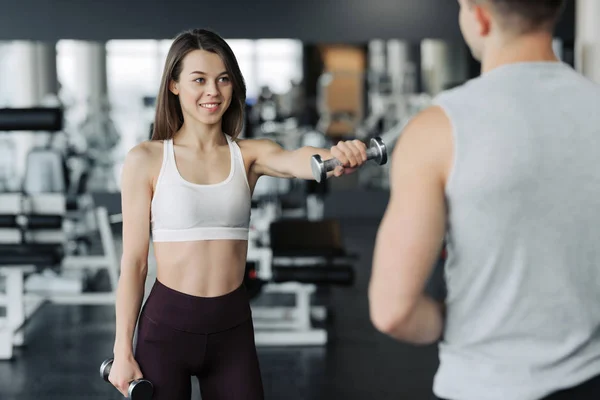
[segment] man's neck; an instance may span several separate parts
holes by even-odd
[[[504,65],[527,62],[560,62],[555,53],[552,44],[553,38],[551,34],[544,32],[518,36],[507,36],[491,38],[483,57],[482,62],[482,74]]]

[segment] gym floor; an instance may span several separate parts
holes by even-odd
[[[266,395],[266,399],[275,400],[324,400],[343,399],[347,400],[372,398],[379,400],[393,399],[430,400],[433,377],[438,365],[437,346],[415,347],[398,343],[375,331],[368,318],[367,290],[374,243],[379,219],[367,219],[341,220],[344,245],[361,256],[356,265],[356,284],[349,288],[333,288],[326,293],[332,320],[328,324],[330,341],[325,347],[310,347],[258,348]],[[123,398],[116,390],[100,379],[98,371],[101,361],[111,355],[114,336],[114,306],[72,306],[44,305],[25,327],[27,346],[16,350],[15,360],[0,362],[0,400],[114,400]],[[193,379],[193,400],[200,399],[197,381]]]

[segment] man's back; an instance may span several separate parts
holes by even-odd
[[[440,348],[440,368],[435,379],[434,390],[439,397],[464,400],[508,399],[515,400],[540,398],[554,391],[577,384],[600,373],[600,165],[600,87],[579,75],[567,65],[554,62],[532,62],[503,65],[462,86],[441,95],[435,100],[445,111],[452,124],[455,145],[454,164],[446,189],[448,204],[448,258],[445,271],[448,289],[446,326]]]

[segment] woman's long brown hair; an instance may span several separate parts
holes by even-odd
[[[217,33],[203,29],[195,29],[178,34],[169,50],[166,60],[161,83],[156,103],[155,119],[151,139],[156,140],[164,140],[171,139],[183,124],[183,116],[179,98],[168,89],[171,81],[178,82],[183,66],[183,60],[188,53],[194,50],[205,50],[216,54],[220,56],[228,73],[233,86],[233,97],[231,103],[222,118],[222,128],[223,132],[235,138],[239,135],[244,125],[244,116],[246,96],[246,86],[235,55],[227,43]]]

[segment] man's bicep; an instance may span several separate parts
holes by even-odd
[[[424,170],[419,171],[416,165],[414,169],[407,163],[403,166],[396,168],[392,192],[388,206],[378,234],[374,260],[374,271],[381,275],[379,279],[396,287],[402,297],[412,298],[420,295],[436,261],[441,247],[445,229],[445,206],[443,192],[438,181],[431,172]],[[392,284],[392,279],[398,282]]]

